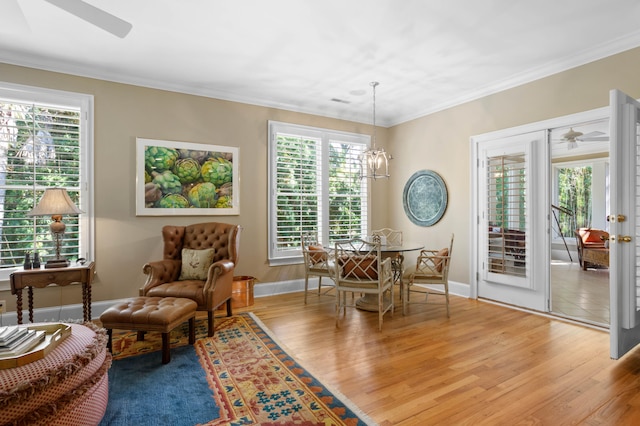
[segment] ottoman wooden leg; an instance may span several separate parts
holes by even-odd
[[[112,329],[107,329],[108,341],[107,345],[107,349],[111,352],[112,352]]]
[[[162,333],[162,364],[166,364],[170,362],[170,349],[169,338],[169,334],[168,332],[166,333]]]
[[[195,342],[195,317],[193,317],[189,319],[189,344],[193,345]]]
[[[210,311],[208,311],[208,337],[213,337],[214,333],[214,313]]]

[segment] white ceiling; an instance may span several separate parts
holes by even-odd
[[[43,0],[0,0],[0,62],[9,63],[145,86],[368,123],[372,122],[372,81],[380,81],[376,95],[377,125],[390,126],[629,49],[640,45],[640,3],[636,0],[445,0],[85,0],[89,3],[132,23],[134,29],[124,38],[119,38]]]

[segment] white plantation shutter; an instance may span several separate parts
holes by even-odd
[[[337,240],[365,234],[367,229],[368,200],[367,195],[367,180],[359,178],[360,167],[359,156],[369,144],[369,136],[344,133],[283,123],[269,122],[270,152],[270,197],[269,258],[272,264],[294,262],[302,257],[300,237],[302,233],[316,233],[323,244],[330,244]]]
[[[488,271],[492,273],[526,277],[527,271],[527,238],[528,220],[526,206],[526,198],[528,178],[526,172],[525,153],[502,155],[487,158],[487,210],[489,226],[488,235],[487,259]]]
[[[23,264],[25,253],[37,251],[42,259],[42,263],[55,254],[54,243],[49,230],[50,217],[30,217],[26,215],[40,199],[47,187],[64,187],[78,207],[87,212],[90,204],[85,200],[89,181],[86,126],[90,103],[85,95],[74,96],[63,92],[43,91],[39,89],[28,90],[21,86],[18,91],[15,86],[0,86],[0,278],[6,278],[1,270],[8,271]],[[63,256],[73,260],[79,257],[89,257],[89,236],[87,230],[86,220],[77,215],[63,216],[66,227],[61,250]]]

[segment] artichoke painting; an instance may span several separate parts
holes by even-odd
[[[234,207],[233,188],[234,157],[232,152],[211,151],[160,146],[144,145],[144,202],[146,208],[163,208],[176,209],[205,208],[228,209]]]

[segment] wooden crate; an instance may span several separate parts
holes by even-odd
[[[252,306],[254,302],[254,290],[255,278],[250,276],[233,276],[232,293],[232,307],[236,308]]]

